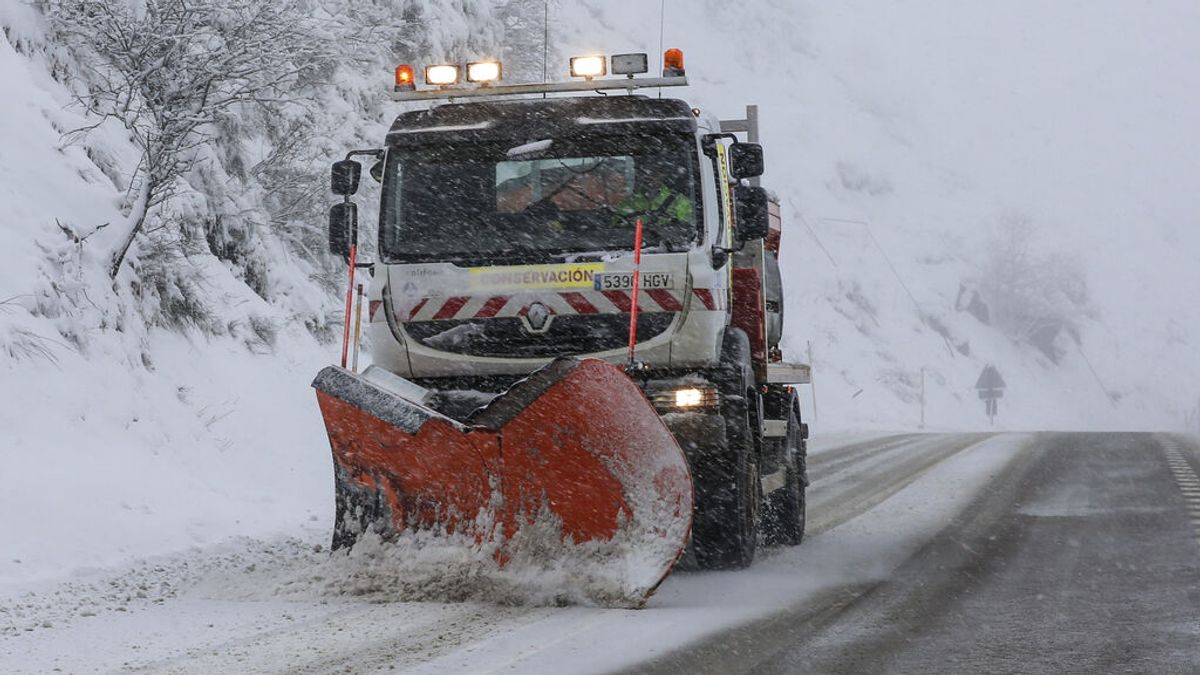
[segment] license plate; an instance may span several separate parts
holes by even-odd
[[[593,278],[595,290],[602,291],[633,290],[633,272],[607,272],[605,273],[596,273]],[[640,272],[640,289],[662,289],[673,290],[675,286],[673,273],[665,272]]]

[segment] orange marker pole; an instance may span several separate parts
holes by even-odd
[[[343,348],[341,358],[341,367],[346,369],[350,336],[351,314],[353,303],[354,281],[356,265],[356,257],[357,245],[352,245],[350,249],[349,258],[349,283],[346,295]]]
[[[629,364],[633,365],[635,361],[635,350],[637,331],[638,306],[640,286],[640,261],[643,238],[643,223],[639,217],[636,221],[635,232],[634,261],[632,280],[632,297],[629,335],[628,356]]]

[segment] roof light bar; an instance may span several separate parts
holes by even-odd
[[[613,90],[624,90],[630,94],[639,89],[685,86],[687,81],[684,75],[682,51],[670,48],[664,55],[664,76],[660,78],[634,78],[634,75],[648,72],[648,55],[644,53],[617,54],[611,57],[613,74],[627,76],[617,79],[598,79],[608,74],[608,58],[604,55],[583,55],[570,58],[570,75],[583,81],[505,85],[497,84],[503,77],[502,63],[494,58],[461,64],[433,64],[425,67],[425,83],[436,88],[416,89],[414,66],[407,64],[398,65],[395,70],[395,81],[391,98],[396,101],[449,100],[465,98]],[[465,81],[476,86],[458,86],[465,76]]]
[[[653,88],[686,86],[688,82],[687,77],[670,77],[666,78],[630,78],[507,85],[483,86],[472,88],[445,88],[410,91],[396,91],[391,94],[391,100],[398,101],[446,100],[517,95],[622,90],[631,93],[635,90]]]

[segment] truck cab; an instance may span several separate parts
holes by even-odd
[[[720,128],[681,100],[622,96],[457,103],[399,115],[388,134],[376,270],[369,325],[374,361],[407,378],[478,377],[527,374],[559,356],[594,356],[619,363],[627,358],[636,220],[644,227],[635,359],[648,369],[669,371],[713,366],[719,359],[720,338],[729,319],[731,225],[724,217],[734,208],[724,146],[706,140]]]

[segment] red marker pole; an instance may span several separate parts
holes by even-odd
[[[356,295],[354,323],[353,340],[353,346],[351,362],[351,371],[357,373],[361,339],[361,320],[364,292],[364,287],[362,283],[356,285]]]
[[[635,231],[634,262],[632,280],[632,295],[629,337],[628,356],[629,364],[633,365],[635,361],[635,349],[637,334],[638,305],[640,286],[640,261],[643,238],[643,223],[639,217],[636,221]]]
[[[354,282],[356,263],[356,256],[357,246],[353,244],[350,248],[349,259],[349,284],[347,289],[345,311],[343,348],[341,358],[341,367],[346,369],[350,336],[351,314],[353,303]]]

